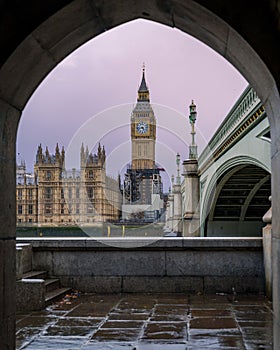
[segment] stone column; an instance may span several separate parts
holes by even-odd
[[[175,184],[173,187],[173,231],[178,234],[182,234],[182,206],[181,189],[181,185],[179,184]]]
[[[174,213],[174,196],[171,192],[168,197],[169,205],[169,227],[172,232],[173,230],[173,221],[174,217],[173,219]]]
[[[0,296],[0,346],[1,350],[11,350],[15,349],[15,308],[16,302],[15,298],[16,276],[16,209],[15,190],[16,186],[15,175],[16,171],[15,154],[15,142],[16,138],[17,122],[19,118],[19,111],[7,104],[6,102],[0,101],[0,123],[1,127],[0,158],[0,191],[1,195],[0,208]]]
[[[176,156],[177,172],[176,181],[173,185],[174,206],[173,211],[173,231],[178,234],[176,235],[181,237],[182,233],[182,202],[181,187],[180,166],[180,155],[178,152]]]
[[[169,200],[166,205],[166,211],[165,222],[165,226],[168,230],[170,228],[169,225],[169,219],[170,215],[169,217],[170,209],[170,205]]]
[[[184,160],[183,165],[184,170],[183,174],[185,183],[185,198],[183,218],[183,235],[187,237],[191,237],[200,236],[200,232],[199,201],[199,184],[198,167],[198,163],[197,159]]]
[[[264,214],[263,221],[268,224],[263,228],[263,253],[264,265],[265,277],[266,291],[266,295],[271,301],[272,297],[272,228],[271,224],[272,220],[272,209],[271,207],[265,215]],[[270,199],[271,201],[271,196]]]

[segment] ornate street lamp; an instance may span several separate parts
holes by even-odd
[[[191,131],[192,141],[190,146],[189,147],[189,159],[197,159],[197,146],[195,142],[195,135],[196,133],[195,128],[195,124],[197,115],[196,108],[196,104],[195,106],[193,99],[192,102],[190,106],[189,105],[190,112],[189,119],[191,126]]]

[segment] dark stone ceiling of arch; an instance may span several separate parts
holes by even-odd
[[[222,187],[216,202],[214,211],[213,220],[223,220],[238,221],[242,220],[249,221],[260,221],[269,208],[271,203],[268,198],[271,194],[271,178],[267,171],[255,166],[246,166],[246,167],[238,171],[231,176]]]

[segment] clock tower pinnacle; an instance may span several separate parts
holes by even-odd
[[[132,152],[132,169],[155,169],[155,151],[156,129],[156,121],[153,110],[150,104],[149,90],[146,83],[145,74],[145,67],[143,64],[142,73],[142,79],[138,91],[137,103],[135,107],[132,112],[131,119],[131,130]]]
[[[142,80],[138,90],[138,96],[137,101],[139,102],[141,101],[150,102],[149,95],[149,91],[146,83],[145,76],[145,66],[143,63],[142,74]]]

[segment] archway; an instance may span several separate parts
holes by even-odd
[[[262,219],[263,215],[267,212],[270,207],[270,203],[268,199],[271,192],[271,176],[267,171],[255,165],[246,164],[237,166],[229,170],[218,179],[217,184],[217,188],[213,191],[208,204],[209,212],[205,225],[204,236],[261,236],[263,224]]]
[[[221,1],[210,1],[206,4],[202,1],[146,1],[136,2],[129,0],[103,2],[98,4],[86,0],[34,3],[27,6],[13,1],[1,6],[2,28],[0,39],[1,44],[0,95],[0,172],[1,180],[0,187],[2,198],[0,205],[0,220],[2,229],[0,235],[0,252],[2,268],[0,274],[0,344],[3,349],[14,349],[15,311],[15,283],[14,279],[15,263],[15,147],[17,127],[23,108],[37,86],[58,62],[83,43],[107,29],[136,18],[146,18],[175,27],[194,36],[207,44],[223,56],[239,70],[254,88],[264,104],[270,121],[272,146],[272,191],[274,250],[274,301],[275,323],[274,342],[276,347],[279,342],[279,303],[280,287],[279,276],[280,220],[280,208],[277,204],[280,194],[280,137],[280,120],[279,116],[280,104],[279,94],[280,78],[279,70],[280,52],[278,47],[279,37],[277,22],[280,14],[273,8],[273,2],[260,1],[252,6],[241,1],[231,4]],[[261,17],[263,21],[256,21]]]

